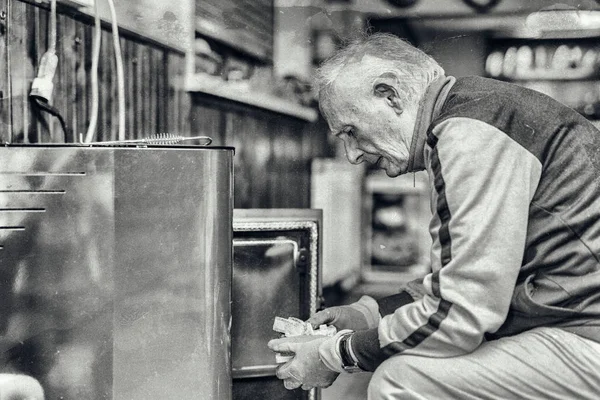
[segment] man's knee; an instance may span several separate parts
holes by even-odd
[[[369,400],[389,399],[422,398],[418,395],[423,389],[428,387],[428,382],[437,375],[434,371],[426,371],[423,365],[424,358],[412,356],[395,356],[382,363],[376,370],[373,375],[369,384],[368,391]]]

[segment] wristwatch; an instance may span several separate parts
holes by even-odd
[[[362,372],[363,370],[359,367],[358,362],[351,347],[351,339],[354,332],[349,332],[344,334],[340,337],[339,344],[339,349],[342,362],[342,367],[345,372],[351,373]]]

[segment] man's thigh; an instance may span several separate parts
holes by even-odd
[[[457,357],[436,359],[403,355],[399,355],[386,360],[375,372],[369,386],[369,399],[517,399],[600,399],[600,344],[581,338],[576,335],[554,328],[538,328],[515,336],[485,343],[472,353]]]

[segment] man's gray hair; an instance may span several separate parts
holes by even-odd
[[[391,69],[395,71],[400,78],[399,87],[402,102],[414,101],[426,88],[429,84],[438,77],[444,75],[444,70],[433,58],[395,35],[383,33],[375,33],[352,41],[328,59],[317,69],[314,82],[316,91],[321,101],[330,95],[334,82],[346,66],[361,61],[363,56],[367,55],[381,59],[381,66],[373,66],[372,77],[375,77]]]

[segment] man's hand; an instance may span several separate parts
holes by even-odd
[[[267,344],[271,350],[281,353],[294,353],[294,358],[286,363],[278,367],[276,374],[278,378],[284,380],[284,386],[290,390],[300,387],[304,390],[309,390],[317,387],[322,388],[329,387],[335,380],[339,374],[326,367],[321,360],[319,354],[319,348],[321,344],[328,340],[336,340],[331,337],[305,335],[272,340]]]
[[[339,330],[349,329],[354,331],[371,329],[377,327],[380,319],[379,310],[377,303],[374,299],[368,296],[363,296],[360,300],[350,305],[331,307],[317,313],[306,321],[310,323],[316,328],[322,324],[333,325]]]

